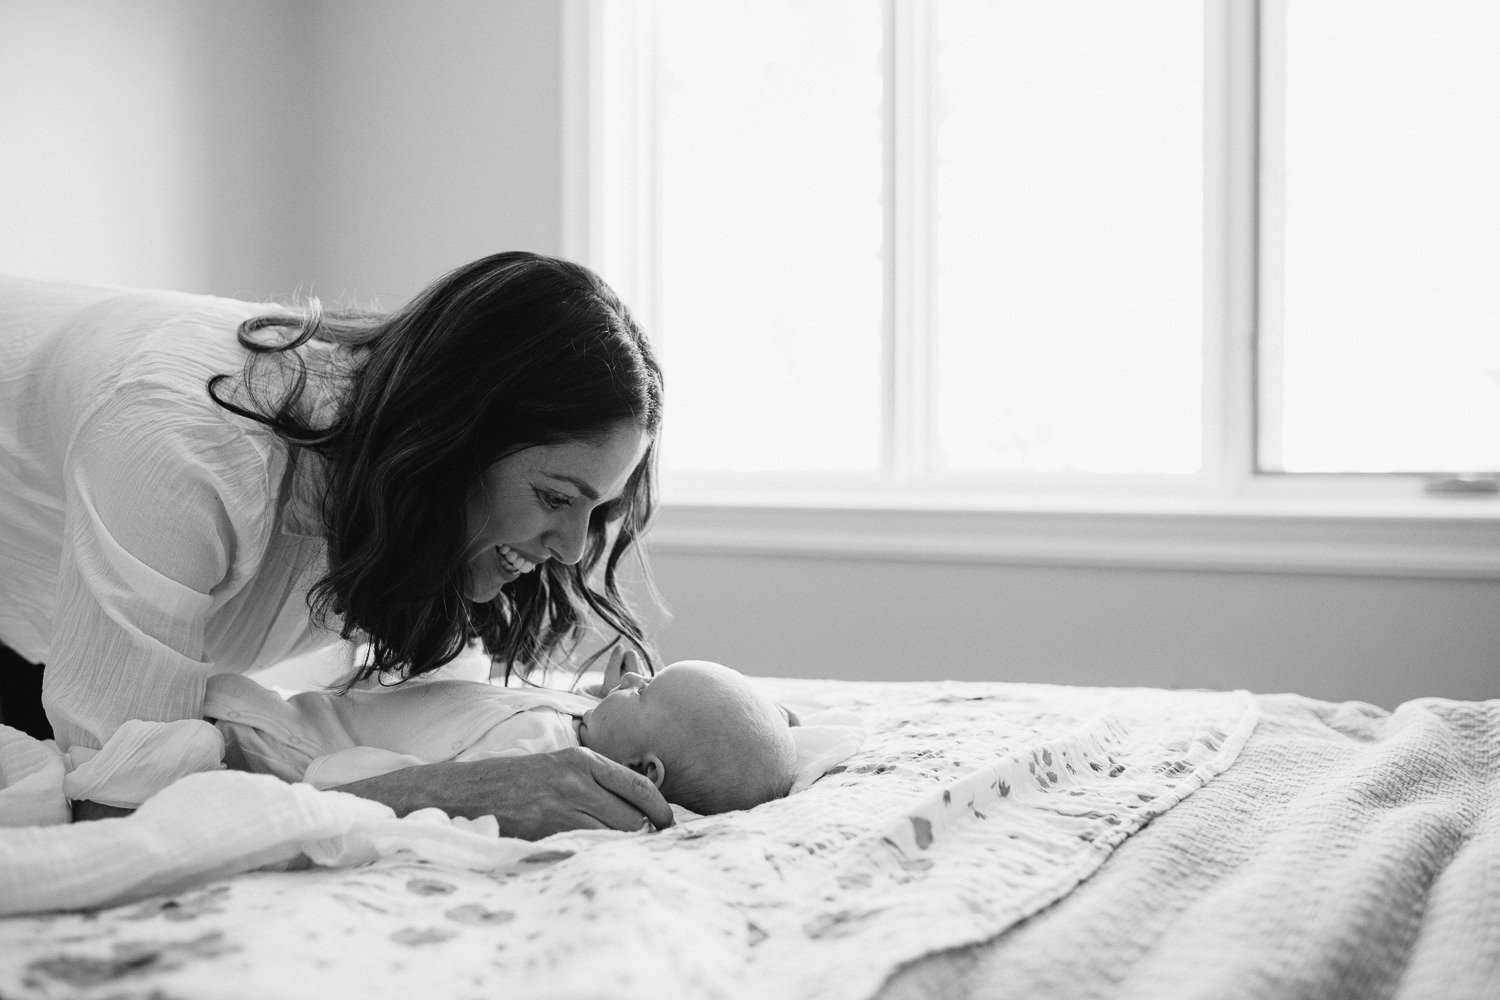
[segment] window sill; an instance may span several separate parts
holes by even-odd
[[[1194,497],[1144,496],[1023,497],[980,504],[971,498],[929,496],[895,503],[890,496],[681,495],[662,506],[647,542],[653,553],[1013,565],[1352,575],[1500,581],[1500,504],[1493,497],[1312,499],[1281,496]]]

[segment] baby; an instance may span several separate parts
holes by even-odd
[[[634,670],[635,659],[615,653],[605,674],[601,698],[536,688],[507,688],[476,681],[442,680],[420,681],[383,689],[356,689],[342,695],[308,691],[285,699],[241,674],[221,674],[209,678],[204,713],[224,733],[228,765],[328,788],[417,764],[547,751],[582,745],[647,776],[669,801],[703,815],[743,809],[786,795],[796,776],[796,752],[788,726],[792,719],[739,672],[709,661],[680,661],[649,677]]]

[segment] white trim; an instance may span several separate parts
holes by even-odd
[[[1261,0],[1258,24],[1259,105],[1257,111],[1260,138],[1256,164],[1260,175],[1257,210],[1260,241],[1255,265],[1258,273],[1256,368],[1255,373],[1256,409],[1259,422],[1255,468],[1273,471],[1282,468],[1282,417],[1284,318],[1285,182],[1285,54],[1286,0]]]
[[[1204,94],[1203,415],[1203,479],[1229,491],[1243,490],[1254,477],[1253,445],[1255,430],[1254,371],[1258,320],[1256,299],[1259,226],[1257,211],[1259,124],[1257,113],[1257,0],[1217,0],[1205,6]]]
[[[629,306],[634,317],[648,330],[659,330],[659,196],[656,173],[659,105],[655,9],[650,0],[564,0],[563,15],[563,174],[564,253],[598,271]]]
[[[666,505],[646,541],[653,554],[720,555],[937,563],[1120,568],[1500,580],[1500,519],[1491,507],[1466,508],[1460,500],[1447,512],[1391,504],[1358,512],[1258,503],[1182,504],[1158,502],[1079,505],[1070,510],[1026,508],[980,510],[959,506],[897,509],[868,506]]]
[[[1438,517],[1455,506],[1454,496],[1428,490],[1433,477],[1414,474],[1264,474],[1219,477],[1190,473],[1175,475],[983,473],[926,477],[920,481],[903,480],[887,472],[814,475],[806,473],[693,474],[667,471],[661,474],[661,497],[671,504],[747,506],[762,502],[771,505],[921,507],[954,502],[975,509],[1007,509],[1019,502],[1036,509],[1050,505],[1066,511],[1077,503],[1158,502],[1189,504],[1253,503],[1300,504],[1313,509],[1356,513],[1377,504],[1432,512]],[[1500,518],[1500,492],[1475,491],[1461,498],[1465,508],[1488,511],[1484,516]]]
[[[934,131],[930,6],[925,3],[897,3],[891,0],[886,15],[887,66],[885,123],[887,207],[886,359],[885,421],[889,472],[897,481],[910,482],[931,472],[934,445],[932,364],[935,328],[932,301]]]

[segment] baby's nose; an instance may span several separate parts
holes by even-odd
[[[633,672],[625,672],[621,676],[619,687],[627,689],[634,689],[642,686],[647,682],[647,678],[640,674]]]

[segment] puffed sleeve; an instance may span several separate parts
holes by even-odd
[[[126,720],[168,721],[200,718],[206,678],[216,670],[205,655],[205,624],[211,610],[253,574],[273,519],[275,465],[241,427],[216,415],[209,404],[166,387],[137,384],[121,389],[85,418],[67,454],[65,532],[52,641],[44,675],[43,701],[60,747],[101,747]],[[139,751],[145,761],[152,754],[149,744]]]

